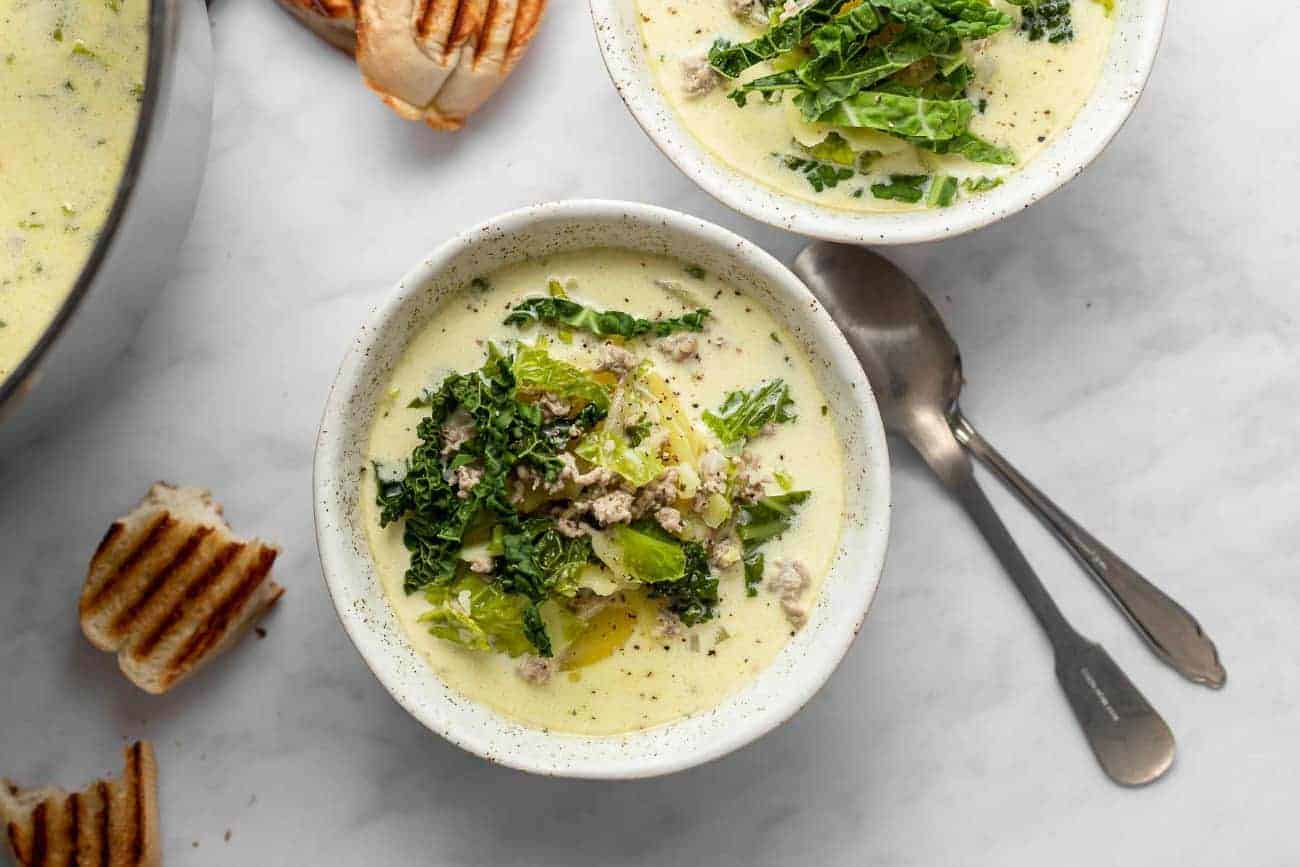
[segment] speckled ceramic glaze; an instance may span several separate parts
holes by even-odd
[[[635,0],[589,0],[597,37],[610,75],[623,100],[651,139],[682,171],[715,198],[741,213],[793,232],[829,240],[868,244],[900,244],[941,240],[983,227],[1032,205],[1081,173],[1104,149],[1131,114],[1150,74],[1165,22],[1168,0],[1118,0],[1115,6],[1116,21],[1106,65],[1090,98],[1069,128],[999,187],[982,194],[961,198],[949,207],[885,213],[858,213],[818,206],[780,193],[722,163],[687,130],[663,96],[645,60]]]
[[[831,319],[798,279],[778,261],[749,242],[712,224],[669,210],[625,202],[577,201],[542,205],[501,216],[448,241],[406,275],[362,329],[342,365],[325,409],[315,455],[315,511],[317,536],[325,580],[344,627],[370,668],[399,703],[430,729],[484,758],[532,772],[573,777],[634,778],[673,772],[725,755],[789,719],[827,680],[860,629],[883,566],[889,523],[889,466],[882,424],[863,371]],[[811,618],[769,668],[718,707],[664,726],[623,735],[596,737],[551,733],[522,726],[446,687],[408,642],[386,600],[367,543],[358,503],[366,445],[378,401],[384,396],[391,370],[448,294],[464,288],[473,277],[525,258],[604,245],[676,257],[702,266],[767,306],[788,328],[810,357],[845,444],[846,516],[837,554]]]

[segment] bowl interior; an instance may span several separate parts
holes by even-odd
[[[451,240],[407,275],[362,330],[342,366],[326,408],[317,445],[315,476],[317,534],[326,582],[344,626],[369,666],[402,705],[430,728],[459,745],[486,758],[529,771],[568,776],[622,778],[666,773],[718,757],[756,738],[797,711],[832,673],[860,626],[883,566],[889,520],[889,469],[883,428],[863,372],[830,318],[796,277],[772,257],[726,230],[675,212],[631,203],[573,202],[532,208],[502,217]],[[847,516],[835,561],[808,624],[756,681],[716,708],[665,726],[611,738],[552,734],[521,726],[447,688],[407,641],[386,600],[370,554],[359,509],[361,471],[371,423],[393,367],[412,338],[435,316],[440,301],[481,273],[530,257],[605,245],[674,256],[697,263],[770,308],[808,352],[845,444]]]
[[[1043,151],[992,192],[960,199],[948,208],[884,213],[857,213],[823,207],[784,195],[731,168],[709,152],[682,123],[660,91],[646,60],[635,0],[589,0],[597,36],[611,78],[631,112],[652,140],[679,168],[714,197],[741,213],[790,231],[824,239],[867,244],[915,243],[952,237],[995,222],[1040,200],[1080,173],[1096,158],[1123,125],[1139,98],[1151,70],[1164,25],[1168,0],[1119,0],[1115,5],[1115,27],[1105,65],[1095,90],[1073,123]]]

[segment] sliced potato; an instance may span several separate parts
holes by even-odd
[[[624,646],[633,633],[637,622],[637,617],[629,606],[624,604],[612,604],[603,609],[588,621],[586,630],[567,648],[560,661],[560,671],[570,671],[589,666],[609,657]]]

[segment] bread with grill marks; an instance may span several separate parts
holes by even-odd
[[[354,55],[364,81],[396,114],[440,130],[457,130],[505,81],[533,42],[548,0],[278,0],[283,7],[329,43]]]
[[[92,558],[80,602],[80,625],[88,640],[98,648],[118,654],[119,666],[130,680],[149,693],[162,694],[176,686],[237,640],[283,594],[283,588],[268,577],[279,550],[265,541],[235,537],[208,491],[191,487],[178,488],[161,482],[153,485],[146,496],[131,512],[113,523]]]
[[[85,864],[106,867],[158,867],[162,864],[157,799],[157,766],[151,744],[138,741],[125,749],[125,769],[120,780],[97,780],[74,794],[54,787],[27,789],[0,778],[0,819],[11,854],[20,867],[80,867]]]

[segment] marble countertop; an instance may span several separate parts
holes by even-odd
[[[1119,790],[1098,772],[1056,684],[1047,644],[979,536],[910,454],[896,448],[894,533],[883,585],[861,636],[828,686],[790,724],[725,760],[668,778],[619,785],[547,780],[488,765],[429,734],[386,695],[342,633],[321,582],[311,520],[311,450],[327,388],[359,322],[409,265],[460,227],[528,202],[582,196],[650,201],[719,221],[790,261],[802,241],[727,212],[681,176],[641,133],[607,81],[581,0],[556,0],[534,50],[508,89],[460,136],[443,136],[397,120],[361,87],[351,63],[322,47],[267,0],[218,0],[213,11],[217,65],[215,131],[206,183],[176,277],[113,377],[60,428],[0,469],[0,771],[22,781],[76,784],[117,767],[124,738],[148,736],[158,745],[166,858],[168,865],[549,864],[1220,865],[1299,864],[1300,760],[1300,323],[1295,281],[1300,154],[1292,145],[1300,109],[1289,45],[1300,11],[1281,0],[1261,0],[1249,16],[1206,15],[1192,4],[1174,4],[1160,62],[1135,117],[1091,171],[1031,211],[965,238],[890,253],[934,293],[962,345],[970,381],[964,407],[988,437],[1079,519],[1195,612],[1218,644],[1231,677],[1221,694],[1185,682],[1155,659],[1081,570],[1001,489],[990,493],[1068,616],[1109,649],[1174,727],[1180,750],[1171,774],[1146,790]],[[235,526],[281,542],[277,576],[289,589],[261,639],[247,641],[186,687],[160,699],[141,694],[79,636],[74,603],[89,553],[108,523],[159,477],[214,488]]]

